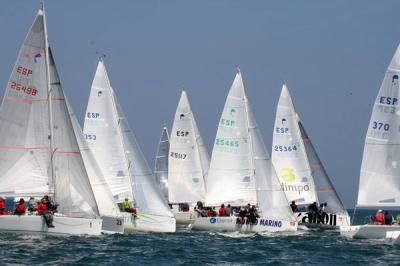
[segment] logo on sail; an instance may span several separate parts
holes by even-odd
[[[283,180],[287,182],[294,182],[296,179],[296,177],[294,173],[294,169],[290,168],[282,168],[282,175],[281,175]]]

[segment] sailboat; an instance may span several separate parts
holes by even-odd
[[[382,83],[374,104],[365,142],[362,163],[360,173],[359,187],[356,208],[378,209],[389,208],[400,208],[400,133],[399,129],[400,125],[399,110],[399,86],[400,64],[400,46],[398,46],[386,72]],[[359,238],[385,238],[388,231],[400,231],[400,226],[396,225],[383,225],[365,224],[367,225],[349,226],[341,227],[341,234],[347,236]]]
[[[77,138],[78,144],[92,188],[98,207],[99,213],[102,220],[102,233],[109,234],[120,233],[124,233],[124,219],[120,211],[118,206],[115,202],[110,189],[89,147],[84,137],[83,132],[76,117],[67,101],[67,105],[69,110],[73,128]]]
[[[54,214],[53,228],[49,228],[42,217],[37,215],[33,212],[22,215],[0,215],[0,231],[78,235],[84,234],[93,235],[101,234],[102,222],[100,218],[98,207],[90,183],[69,115],[71,109],[67,104],[67,99],[63,91],[50,47],[48,43],[45,13],[43,5],[38,12],[32,25],[22,45],[14,68],[8,83],[0,110],[0,196],[8,198],[22,198],[50,196],[58,205],[58,212]]]
[[[168,130],[166,126],[163,126],[162,132],[159,143],[156,156],[154,172],[155,177],[158,184],[163,197],[167,203],[168,201],[168,166],[169,144],[169,135]]]
[[[287,85],[283,84],[282,89],[277,108],[276,117],[273,135],[272,156],[272,161],[275,168],[288,201],[294,201],[297,205],[305,207],[314,202],[321,204],[328,203],[325,208],[326,216],[317,218],[317,216],[309,217],[306,212],[296,212],[295,215],[300,224],[304,224],[308,227],[316,227],[330,229],[337,229],[341,226],[350,224],[350,218],[324,168],[310,139],[307,134],[298,114],[295,110]]]
[[[223,231],[261,232],[296,231],[298,224],[290,208],[285,195],[280,185],[268,153],[265,147],[262,137],[251,110],[245,92],[241,74],[238,70],[226,100],[218,127],[206,183],[206,194],[205,207],[217,207],[229,204],[233,207],[243,206],[248,204],[257,205],[260,218],[254,223],[238,223],[236,216],[218,217],[196,217],[192,228],[200,230]]]
[[[173,206],[173,212],[178,224],[190,224],[195,218],[194,207],[198,201],[204,202],[205,198],[205,179],[209,166],[209,156],[206,149],[197,126],[188,98],[186,90],[182,89],[181,96],[176,111],[170,139],[170,145],[168,161],[168,182],[169,186],[168,193],[169,204]],[[182,208],[183,205],[187,205],[187,209]]]
[[[154,177],[129,125],[109,80],[103,59],[104,58],[100,58],[92,85],[84,123],[84,134],[89,146],[92,151],[117,203],[122,203],[126,198],[132,202],[138,211],[136,216],[130,213],[123,212],[124,220],[124,232],[141,231],[170,232],[175,232],[176,228],[176,222],[167,204],[163,199]]]

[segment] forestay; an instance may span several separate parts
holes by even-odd
[[[378,94],[375,101],[367,133],[365,143],[361,170],[357,206],[362,207],[400,207],[400,124],[398,103],[399,95],[400,53],[400,45],[394,55],[387,70]]]
[[[168,166],[169,144],[169,137],[168,130],[166,126],[164,126],[162,132],[159,143],[156,156],[154,174],[157,182],[160,188],[162,195],[168,203]]]
[[[228,94],[220,120],[214,145],[206,185],[206,206],[218,206],[223,203],[235,206],[240,206],[248,203],[253,204],[257,203],[254,178],[254,172],[251,155],[251,151],[246,108],[246,98],[241,73],[238,71]]]
[[[91,91],[85,119],[84,132],[89,145],[109,184],[115,199],[121,201],[126,197],[132,200],[134,199],[136,204],[140,211],[145,213],[163,216],[173,216],[163,199],[148,165],[140,149],[123,113],[115,94],[110,84],[106,70],[103,61],[100,59],[96,72]]]
[[[83,162],[69,116],[69,112],[50,48],[47,44],[47,37],[44,12],[40,10],[22,46],[15,66],[7,87],[0,113],[0,148],[0,173],[0,194],[7,196],[25,197],[32,196],[41,196],[45,194],[52,194],[59,205],[58,211],[65,215],[75,217],[93,217],[99,215],[96,203]]]
[[[183,90],[177,108],[171,133],[169,154],[168,161],[168,165],[169,203],[195,203],[198,201],[204,202],[205,196],[205,186],[204,179],[209,167],[209,158],[201,137],[185,90]]]
[[[296,201],[297,204],[309,204],[317,201],[315,189],[310,166],[302,139],[298,124],[300,120],[296,112],[287,86],[284,83],[278,103],[273,134],[272,157],[272,161],[278,175],[283,189],[289,201]]]

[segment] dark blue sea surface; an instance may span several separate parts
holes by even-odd
[[[107,264],[154,265],[200,265],[204,264],[235,265],[263,265],[267,264],[282,265],[303,265],[307,264],[330,265],[400,265],[400,247],[388,244],[383,240],[354,240],[341,237],[338,232],[326,231],[301,231],[289,234],[253,234],[196,232],[181,228],[175,233],[139,233],[128,235],[106,235],[98,237],[54,236],[27,235],[7,233],[0,233],[0,248],[1,264],[67,264],[74,265],[78,264],[91,265]],[[361,222],[368,213],[362,212],[357,215],[357,221]]]

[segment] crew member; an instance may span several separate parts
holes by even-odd
[[[6,206],[6,203],[4,198],[0,197],[0,215],[6,215],[8,214]]]
[[[226,216],[226,209],[224,204],[221,204],[221,206],[219,210],[219,216],[221,217]]]
[[[292,201],[290,205],[291,208],[294,213],[297,212],[299,212],[298,207],[295,202],[296,201]]]
[[[385,223],[385,217],[382,210],[378,210],[378,211],[375,216],[374,220],[374,224],[384,225]]]
[[[122,205],[123,205],[123,212],[127,212],[132,213],[133,216],[136,217],[136,209],[131,207],[131,203],[130,203],[128,198],[125,198],[125,199]]]
[[[49,228],[53,228],[54,226],[52,222],[53,222],[53,216],[51,212],[47,209],[47,205],[45,204],[47,203],[45,198],[42,198],[42,199],[38,206],[37,211],[38,215],[42,215],[45,220],[46,224]]]
[[[25,202],[23,198],[22,197],[19,201],[19,202],[14,212],[14,214],[18,215],[22,215],[25,214],[26,211]]]

